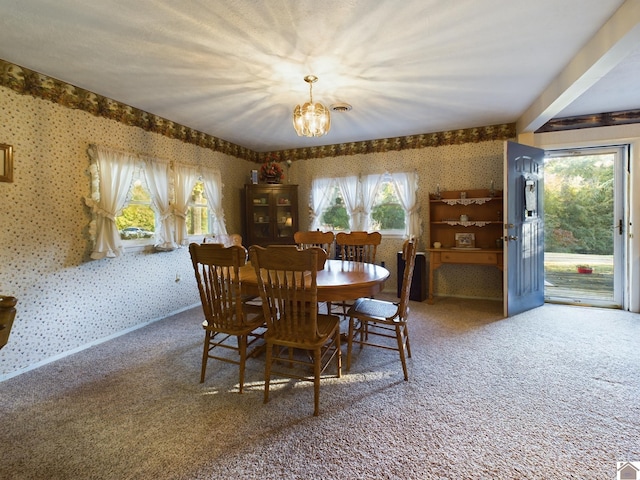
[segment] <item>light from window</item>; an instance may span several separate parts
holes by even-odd
[[[121,214],[116,217],[116,224],[121,236],[122,240],[131,240],[148,239],[153,237],[155,233],[155,213],[151,205],[151,198],[149,190],[146,187],[146,183],[142,177],[133,180],[128,197],[130,199],[127,205],[122,209]]]
[[[187,212],[186,222],[188,235],[201,235],[210,233],[210,213],[207,200],[204,194],[204,185],[202,181],[196,182],[196,184],[192,192]]]
[[[400,202],[393,181],[385,180],[381,182],[377,191],[373,207],[371,213],[371,230],[376,231],[398,231],[404,232],[406,227],[406,213]]]
[[[329,231],[329,230],[334,231],[349,230],[349,222],[350,218],[347,212],[342,195],[338,186],[334,186],[330,204],[324,211],[322,215],[322,219],[323,229]]]

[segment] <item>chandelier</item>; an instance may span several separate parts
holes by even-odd
[[[312,84],[319,79],[313,75],[308,75],[303,78],[309,84],[310,92],[310,98],[309,102],[296,106],[293,113],[293,124],[298,136],[317,137],[325,135],[329,132],[330,126],[330,114],[329,109],[320,103],[313,104],[312,91]]]

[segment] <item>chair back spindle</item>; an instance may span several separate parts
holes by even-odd
[[[336,243],[339,250],[339,258],[346,261],[353,261],[361,263],[375,263],[376,259],[377,248],[380,244],[383,236],[378,232],[373,232],[356,231],[348,233],[342,231],[336,235]]]

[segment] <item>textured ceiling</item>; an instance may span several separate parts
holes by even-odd
[[[271,0],[183,1],[149,0],[89,2],[85,0],[0,0],[0,58],[256,151],[266,151],[341,143],[516,122],[529,110],[530,126],[557,117],[640,108],[640,89],[636,88],[640,62],[630,35],[604,48],[610,52],[604,67],[598,61],[597,45],[582,61],[579,53],[625,2],[621,0],[369,0]],[[296,136],[291,123],[292,107],[308,99],[307,73],[320,77],[314,88],[314,100],[330,105],[342,101],[354,106],[351,112],[333,112],[330,134],[313,139]],[[575,93],[580,82],[558,83],[558,77],[578,54],[574,66],[592,62],[598,75]],[[614,25],[616,29],[633,32],[635,27]]]

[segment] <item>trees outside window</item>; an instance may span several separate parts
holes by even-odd
[[[142,238],[149,238],[153,237],[155,230],[155,213],[152,206],[150,193],[142,176],[140,176],[132,182],[128,198],[130,199],[126,206],[121,211],[120,215],[116,216],[116,224],[122,240],[134,240]]]
[[[545,214],[545,251],[563,253],[598,254],[608,255],[613,251],[614,199],[614,155],[610,154],[596,155],[557,157],[548,159],[545,164],[544,210]]]
[[[347,212],[342,195],[338,186],[334,186],[330,204],[324,211],[322,215],[322,221],[323,227],[327,230],[340,231],[345,230],[349,230],[350,226],[349,222],[350,218]]]
[[[404,231],[406,227],[406,212],[399,200],[394,184],[389,180],[384,180],[379,184],[371,214],[371,230],[376,231]]]
[[[203,181],[198,181],[193,189],[187,212],[186,222],[188,235],[201,235],[211,233],[210,218],[210,212],[205,194]]]
[[[170,251],[189,244],[189,235],[226,233],[221,202],[221,176],[218,170],[170,162],[163,160],[115,151],[92,144],[87,150],[90,157],[91,190],[90,195],[84,199],[93,214],[88,230],[93,244],[91,259],[113,258],[123,254],[125,246],[138,247],[152,245],[159,251]]]

